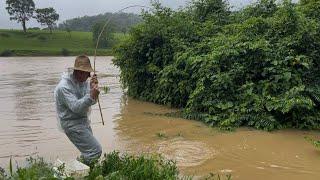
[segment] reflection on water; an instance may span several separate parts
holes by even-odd
[[[319,137],[320,133],[289,130],[279,131],[271,133],[246,129],[240,129],[234,132],[222,132],[208,127],[198,122],[158,115],[175,111],[166,107],[130,99],[124,94],[119,82],[119,70],[112,65],[110,57],[98,57],[97,67],[100,84],[109,86],[111,91],[107,94],[101,93],[101,102],[103,114],[106,122],[105,126],[102,125],[98,107],[94,105],[91,118],[94,134],[101,143],[105,152],[116,150],[135,154],[146,153],[160,153],[166,158],[175,160],[182,173],[197,176],[206,175],[212,172],[232,173],[234,179],[320,179],[320,152],[304,140],[303,136],[310,136]],[[68,140],[65,135],[59,132],[56,127],[56,118],[53,97],[53,91],[60,78],[62,72],[73,65],[74,57],[39,57],[35,58],[16,57],[12,58],[0,58],[0,105],[1,121],[0,132],[0,166],[6,167],[8,163],[8,158],[12,155],[14,159],[20,162],[28,155],[40,155],[52,160],[58,157],[62,159],[71,159],[80,154]]]

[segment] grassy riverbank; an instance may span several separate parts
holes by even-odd
[[[81,32],[73,31],[69,33],[65,31],[54,31],[51,35],[49,31],[43,30],[29,30],[27,34],[25,34],[20,30],[8,30],[2,29],[0,32],[0,56],[64,56],[84,54],[90,55],[94,55],[94,45],[91,32]],[[112,55],[111,49],[98,49],[97,54],[101,56]],[[124,38],[125,35],[117,33],[115,36],[116,41],[119,41]]]
[[[0,167],[0,179],[6,180],[33,179],[74,179],[95,180],[110,179],[108,180],[127,179],[144,179],[161,180],[165,179],[170,180],[187,180],[193,178],[189,176],[184,176],[180,174],[175,162],[163,159],[160,155],[148,155],[132,156],[125,154],[121,154],[118,152],[112,152],[108,154],[105,154],[101,161],[91,165],[89,174],[85,177],[81,177],[74,175],[67,175],[65,172],[65,168],[63,165],[55,170],[52,164],[48,163],[42,158],[27,158],[27,166],[23,167],[19,167],[15,172],[13,162],[14,161],[10,160],[9,173]],[[212,173],[199,179],[208,180],[231,180],[232,178],[230,174],[223,174],[221,175]]]
[[[117,152],[113,152],[104,156],[101,161],[91,166],[89,175],[85,177],[81,177],[81,179],[93,180],[102,179],[152,179],[156,180],[169,179],[179,179],[179,172],[174,162],[165,160],[158,156],[136,156],[122,155]],[[59,179],[66,176],[70,176],[68,179],[79,179],[79,177],[73,177],[69,175],[66,174],[63,166],[60,167],[55,171],[52,164],[46,163],[43,158],[29,158],[28,161],[27,166],[18,168],[14,173],[13,169],[13,165],[10,159],[9,172],[7,173],[0,169],[0,179]]]

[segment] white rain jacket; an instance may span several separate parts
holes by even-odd
[[[90,85],[88,81],[81,83],[77,82],[74,78],[72,73],[64,73],[59,83],[55,89],[54,93],[56,108],[57,113],[58,127],[62,128],[63,131],[67,128],[80,124],[85,124],[89,126],[90,122],[88,117],[90,112],[90,107],[97,102],[90,97]]]

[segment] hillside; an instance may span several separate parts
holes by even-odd
[[[39,30],[29,30],[26,36],[21,30],[0,30],[0,55],[5,56],[13,55],[20,56],[44,56],[67,55],[72,55],[85,54],[90,55],[94,54],[94,45],[91,32],[81,32],[73,31],[69,34],[68,32],[64,31],[55,31],[51,35],[49,31]],[[111,51],[110,49],[98,49],[98,55],[110,55]],[[125,35],[117,33],[115,36],[118,41]]]
[[[58,28],[61,30],[68,28],[75,31],[91,31],[94,24],[100,22],[104,22],[108,19],[111,18],[110,24],[111,24],[114,31],[117,32],[128,32],[129,28],[136,24],[141,22],[142,20],[140,16],[132,13],[119,13],[115,14],[111,13],[104,13],[106,14],[101,14],[94,16],[85,16],[71,19],[67,20],[60,24],[59,24]]]

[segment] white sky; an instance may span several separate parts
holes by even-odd
[[[53,7],[57,12],[60,16],[59,23],[65,20],[86,15],[95,15],[108,12],[115,12],[127,6],[134,5],[150,5],[150,0],[34,0],[36,8]],[[5,8],[6,6],[6,0],[0,0],[0,29],[10,29],[12,28],[16,29],[20,29],[21,25],[9,20],[9,16]],[[177,8],[186,4],[190,0],[160,0],[164,5],[173,8]],[[241,7],[253,1],[251,0],[229,0],[230,4],[236,7]],[[34,20],[27,21],[27,27],[41,26]],[[134,9],[129,9],[123,12],[133,12],[137,13],[140,12],[140,8],[132,8]]]

